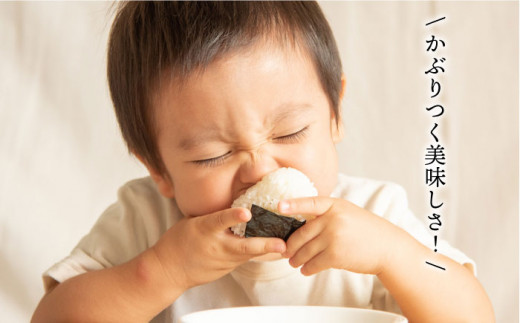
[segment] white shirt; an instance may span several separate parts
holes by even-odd
[[[302,275],[299,270],[291,267],[286,258],[277,261],[263,262],[251,261],[239,267],[232,272],[213,282],[189,289],[170,306],[154,318],[153,322],[177,322],[182,315],[201,310],[227,307],[265,305],[318,305],[369,308],[401,313],[395,301],[376,276],[349,272],[344,270],[330,269],[308,277]],[[133,258],[153,245],[165,231],[183,217],[176,205],[175,200],[164,198],[158,191],[155,184],[150,177],[130,181],[118,191],[118,201],[104,212],[88,235],[84,237],[68,256],[45,272],[43,276],[46,290],[51,278],[59,282],[88,271],[106,268],[121,264]],[[405,192],[400,186],[390,183],[351,177],[339,174],[338,183],[331,196],[345,199],[403,228],[423,244],[431,247],[433,240],[426,227],[409,211]],[[473,261],[441,239],[437,245],[439,252],[462,264],[469,263],[475,268]]]

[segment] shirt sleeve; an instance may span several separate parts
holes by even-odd
[[[47,270],[42,276],[46,292],[55,280],[60,283],[79,274],[111,267],[127,262],[154,244],[159,238],[172,224],[172,206],[173,202],[162,197],[149,182],[142,183],[133,181],[122,187],[118,192],[118,200],[105,211],[100,217],[89,233],[81,239],[77,246],[72,250],[71,254]]]

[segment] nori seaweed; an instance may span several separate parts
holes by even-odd
[[[279,215],[263,208],[253,204],[251,208],[252,218],[246,225],[245,237],[277,237],[287,241],[290,235],[304,224],[306,220],[302,221],[293,218]]]

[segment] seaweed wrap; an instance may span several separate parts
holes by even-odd
[[[250,188],[233,202],[232,207],[243,207],[251,210],[252,218],[248,223],[241,223],[231,228],[234,234],[247,237],[279,237],[286,241],[291,234],[305,223],[307,219],[302,215],[283,216],[276,213],[279,202],[284,199],[316,196],[319,194],[310,179],[301,172],[293,168],[281,168],[266,175],[260,181]]]

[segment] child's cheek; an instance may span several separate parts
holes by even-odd
[[[308,145],[297,154],[298,158],[294,159],[294,167],[302,171],[311,179],[318,191],[319,195],[324,196],[329,196],[336,184],[337,178],[338,166],[336,150],[333,145],[324,144]]]
[[[229,179],[221,172],[215,171],[213,176],[203,178],[185,185],[183,190],[177,195],[177,202],[183,214],[190,216],[199,216],[213,213],[230,207],[232,201],[231,186]]]

